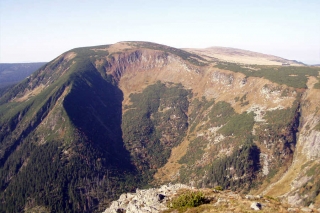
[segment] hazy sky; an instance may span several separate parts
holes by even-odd
[[[149,0],[44,0],[0,0],[0,62],[23,62],[50,61],[62,53],[76,47],[110,44],[122,41],[150,41],[180,48],[190,47],[195,48],[203,48],[213,46],[221,46],[238,48],[276,55],[289,59],[293,59],[308,63],[320,63],[320,0],[306,0],[302,1],[290,0],[247,1],[181,0],[161,0],[155,1]]]

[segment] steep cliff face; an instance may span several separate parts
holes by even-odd
[[[241,65],[222,62],[179,49],[147,42],[122,42],[117,44],[73,49],[61,55],[4,95],[0,100],[0,140],[1,210],[12,212],[41,208],[47,211],[61,211],[90,212],[104,209],[107,204],[120,193],[147,185],[168,182],[182,182],[197,186],[211,187],[219,185],[229,189],[266,193],[273,196],[282,195],[291,202],[298,198],[301,205],[319,202],[318,176],[320,172],[317,168],[319,157],[318,149],[319,137],[319,81],[317,68],[307,67],[284,68],[280,66]],[[277,191],[280,185],[285,187]]]
[[[301,102],[301,114],[299,131],[297,134],[297,145],[292,164],[284,175],[276,182],[268,187],[265,191],[266,194],[270,194],[274,196],[280,196],[291,205],[308,205],[312,204],[319,205],[319,193],[320,189],[319,176],[319,147],[320,141],[318,124],[319,126],[319,113],[318,106],[320,105],[318,95],[320,90],[315,88],[318,82],[318,78],[310,77],[307,83],[308,87],[302,95]]]

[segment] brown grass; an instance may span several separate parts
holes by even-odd
[[[169,65],[155,67],[151,69],[143,69],[143,67],[155,62],[145,62],[147,61],[135,62],[138,64],[131,64],[123,74],[119,83],[119,86],[124,95],[123,106],[131,104],[129,96],[132,93],[142,92],[147,86],[155,83],[156,81],[180,83],[187,89],[191,89],[194,95],[193,98],[201,98],[203,95],[208,100],[215,98],[216,102],[221,101],[225,101],[232,104],[236,112],[241,113],[253,105],[258,105],[267,108],[274,108],[280,105],[285,108],[287,107],[291,107],[295,97],[280,98],[280,94],[271,94],[270,97],[265,97],[265,95],[260,92],[265,84],[277,86],[278,85],[262,78],[251,77],[247,79],[247,83],[243,86],[239,84],[245,76],[241,73],[235,73],[230,71],[218,69],[212,65],[206,66],[207,67],[196,68],[191,65],[184,62],[180,59],[174,56],[171,57]],[[156,180],[171,181],[180,168],[181,166],[178,162],[181,157],[185,154],[189,144],[189,142],[186,138],[179,146],[173,149],[171,156],[165,166],[159,169],[159,171],[154,176]],[[234,80],[231,85],[225,85],[223,82],[211,81],[213,73],[217,71],[226,75],[232,75]],[[246,93],[249,104],[242,107],[240,101],[236,102],[234,100],[235,96],[240,98]],[[153,51],[145,51],[146,58],[149,58],[148,54],[157,54]],[[188,138],[189,134],[185,137]]]
[[[119,52],[127,49],[132,49],[132,47],[126,42],[120,42],[116,43],[112,45],[106,49],[105,50],[109,51],[109,53]],[[103,49],[98,49],[101,50]]]
[[[162,183],[168,181],[173,181],[175,178],[176,173],[178,172],[181,166],[182,165],[177,162],[186,154],[190,141],[187,139],[185,139],[181,144],[176,147],[173,148],[171,154],[170,159],[169,157],[168,161],[163,167],[159,168],[157,172],[154,176],[154,178],[156,182],[160,182]]]
[[[44,88],[45,86],[41,84],[42,85],[40,85],[32,90],[31,91],[27,91],[22,97],[14,99],[13,101],[16,102],[22,102],[27,100],[33,96],[35,96],[41,92]]]
[[[285,62],[291,64],[289,65],[298,66],[303,66],[292,61],[275,56],[244,50],[232,48],[220,47],[209,47],[211,48],[199,49],[186,49],[187,51],[198,54],[208,59],[212,57],[218,59],[222,61],[225,61],[233,63],[251,64],[262,65],[281,65]]]

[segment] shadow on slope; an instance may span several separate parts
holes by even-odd
[[[75,71],[68,80],[71,90],[65,97],[63,101],[63,106],[73,126],[68,127],[74,134],[72,141],[46,138],[44,144],[39,144],[40,139],[35,129],[40,123],[35,123],[34,128],[29,130],[26,138],[19,142],[19,148],[10,153],[5,164],[0,170],[1,182],[5,189],[0,194],[0,212],[11,212],[34,211],[38,208],[43,208],[50,212],[92,212],[105,209],[109,202],[124,191],[128,191],[138,186],[138,176],[130,162],[130,154],[124,147],[122,138],[121,123],[123,94],[118,88],[103,77],[99,73],[91,63],[87,61],[74,67]],[[49,106],[45,105],[40,109],[47,108],[44,113],[41,109],[37,115],[47,115],[54,104]],[[6,182],[9,177],[10,181]]]
[[[121,123],[122,115],[122,105],[123,95],[121,90],[116,86],[111,84],[108,80],[104,79],[91,63],[86,63],[86,66],[82,66],[77,68],[78,71],[71,77],[73,82],[72,88],[69,94],[65,98],[63,105],[70,119],[76,128],[79,130],[80,136],[88,144],[97,150],[101,151],[103,155],[107,160],[107,164],[113,167],[132,169],[130,162],[130,154],[124,147],[122,137]]]

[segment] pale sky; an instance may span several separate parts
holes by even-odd
[[[73,48],[87,46],[110,44],[122,41],[149,41],[180,48],[203,48],[213,46],[232,47],[274,55],[311,64],[320,63],[320,0],[281,0],[251,0],[236,1],[194,0],[161,0],[155,1],[149,0],[23,0],[0,0],[0,63],[50,61],[59,55]]]

